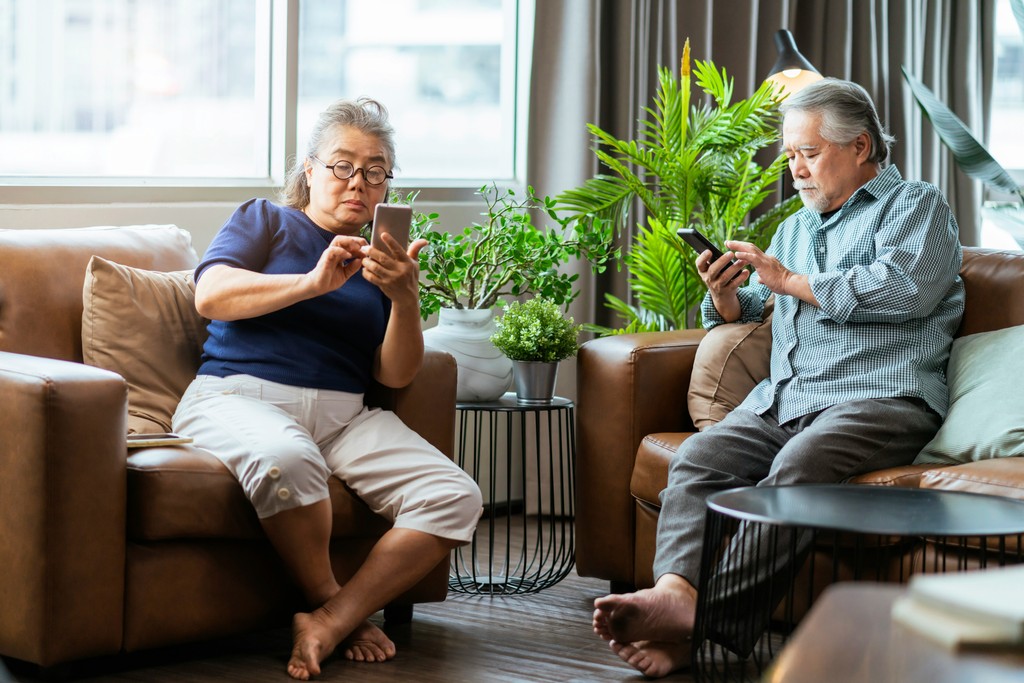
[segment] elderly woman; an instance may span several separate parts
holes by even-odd
[[[409,384],[422,365],[423,343],[419,314],[417,254],[426,242],[418,240],[407,249],[386,234],[381,248],[371,247],[360,234],[386,196],[395,161],[393,134],[384,107],[373,100],[337,101],[321,115],[311,135],[306,155],[296,162],[285,184],[282,205],[256,199],[243,204],[218,232],[196,271],[196,308],[211,321],[198,376],[186,391],[174,416],[174,428],[218,456],[240,482],[273,545],[314,610],[294,617],[294,646],[287,672],[302,680],[319,673],[322,661],[341,643],[349,659],[380,662],[395,656],[394,643],[367,618],[422,578],[455,547],[470,541],[481,509],[481,493],[471,478],[390,412],[366,407],[362,399],[371,380],[393,388]],[[358,572],[342,587],[334,577],[329,558],[331,511],[327,480],[336,475],[377,513],[392,521],[394,527],[379,540]]]

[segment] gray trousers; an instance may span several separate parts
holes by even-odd
[[[841,482],[851,477],[879,469],[910,464],[937,431],[943,420],[919,398],[857,399],[778,425],[774,408],[761,415],[745,410],[733,410],[723,421],[683,441],[670,466],[668,484],[660,497],[662,506],[659,517],[654,572],[655,579],[667,573],[678,574],[698,587],[707,498],[714,493],[736,487]]]

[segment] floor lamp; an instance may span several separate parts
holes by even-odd
[[[799,52],[793,36],[789,30],[783,29],[776,32],[774,40],[779,56],[766,79],[781,87],[784,95],[792,94],[812,83],[823,78],[810,62]]]

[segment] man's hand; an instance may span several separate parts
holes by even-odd
[[[746,262],[741,259],[733,260],[734,254],[726,251],[718,260],[712,262],[712,254],[710,250],[706,250],[698,256],[695,262],[698,273],[707,287],[716,310],[728,323],[737,320],[741,314],[741,307],[737,294],[738,288],[749,278],[749,271],[744,269]]]
[[[795,273],[784,267],[777,258],[767,255],[752,243],[731,240],[726,242],[726,246],[735,252],[737,258],[751,264],[757,272],[760,283],[776,294],[790,295],[819,307],[818,301],[809,287],[807,276]]]

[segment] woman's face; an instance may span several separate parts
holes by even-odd
[[[326,141],[313,158],[305,159],[305,173],[310,192],[310,201],[304,212],[321,227],[337,234],[353,235],[372,220],[375,207],[386,198],[389,180],[376,186],[366,182],[364,171],[374,166],[380,166],[390,173],[391,165],[385,154],[385,149],[378,138],[351,127],[343,126],[334,129],[333,134],[326,135]],[[343,180],[338,178],[331,169],[326,167],[340,162],[348,162],[357,170],[350,178]]]

